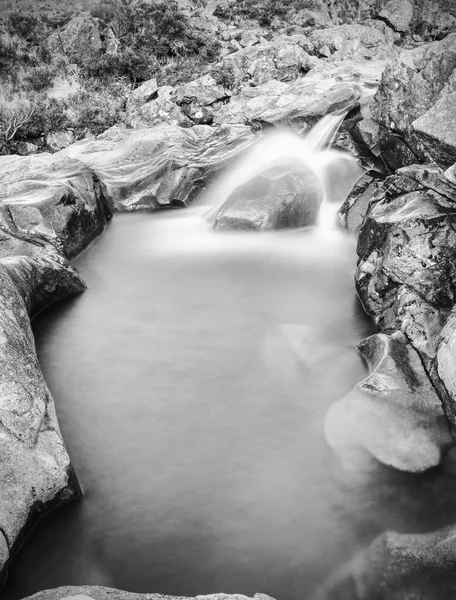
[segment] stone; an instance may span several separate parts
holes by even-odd
[[[156,78],[151,78],[153,79],[148,80],[143,83],[132,92],[128,100],[127,109],[137,108],[157,98],[158,92],[158,87]]]
[[[134,101],[128,103],[125,117],[125,122],[129,127],[136,128],[152,127],[158,124],[165,123],[178,126],[191,127],[194,123],[173,100],[172,95],[175,89],[171,86],[161,86],[156,93],[156,97],[152,97],[152,100],[136,103]]]
[[[46,135],[46,145],[48,149],[52,152],[57,152],[62,149],[70,145],[74,140],[74,133],[71,131],[56,131]]]
[[[44,242],[52,245],[64,256],[71,258],[77,255],[97,236],[102,232],[107,221],[112,214],[96,175],[81,162],[54,154],[39,154],[27,157],[7,156],[0,157],[0,227],[17,239],[35,240],[39,244]]]
[[[414,9],[412,4],[407,0],[389,0],[379,14],[379,17],[385,20],[394,30],[402,33],[408,31],[413,17]]]
[[[348,395],[330,407],[325,420],[325,435],[329,444],[348,466],[358,466],[358,452],[367,452],[382,463],[400,470],[412,472],[421,472],[438,465],[443,452],[451,446],[451,438],[440,400],[424,368],[419,355],[401,331],[390,335],[376,334],[361,342],[358,348],[369,367],[369,375]]]
[[[35,144],[28,142],[22,141],[17,144],[17,154],[21,156],[26,156],[31,154],[35,154],[39,151],[39,147]]]
[[[102,43],[101,39],[98,19],[94,18],[87,14],[84,14],[73,18],[59,31],[50,35],[48,39],[48,45],[51,51],[60,52],[67,55],[71,60],[79,64],[89,64],[100,56],[102,49]]]
[[[85,286],[77,272],[51,249],[37,257],[25,256],[11,256],[0,260],[0,445],[2,460],[0,466],[0,532],[8,548],[8,553],[0,542],[0,573],[4,572],[39,515],[45,511],[73,500],[82,494],[77,481],[58,426],[54,404],[41,372],[35,351],[35,346],[30,321],[31,316],[51,303],[70,294],[84,290]]]
[[[67,586],[49,590],[41,591],[28,598],[35,600],[253,600],[250,598],[240,594],[226,594],[222,593],[205,595],[201,595],[194,597],[178,597],[151,593],[143,594],[114,589],[98,586]],[[254,600],[275,600],[265,594],[255,594]]]
[[[341,227],[355,233],[359,232],[365,217],[368,211],[375,202],[374,197],[377,188],[381,185],[379,181],[375,179],[370,175],[366,174],[357,182],[338,212],[338,222]]]
[[[423,357],[434,358],[441,329],[455,302],[456,276],[456,234],[454,228],[456,217],[456,187],[447,180],[439,166],[431,165],[405,167],[389,177],[378,188],[373,196],[375,203],[370,207],[360,230],[357,249],[359,260],[355,277],[358,294],[366,310],[384,331],[402,330]]]
[[[96,173],[106,198],[115,209],[123,211],[179,206],[185,206],[191,203],[215,174],[248,148],[255,139],[255,135],[250,128],[242,125],[212,127],[205,125],[197,125],[188,129],[164,124],[152,128],[132,129],[113,128],[93,140],[82,140],[61,151],[60,156],[83,162],[90,169]]]
[[[215,216],[214,228],[222,230],[235,229],[264,231],[307,226],[315,223],[323,194],[321,185],[317,178],[308,171],[300,170],[290,170],[289,166],[277,166],[262,173],[236,188],[229,196]]]

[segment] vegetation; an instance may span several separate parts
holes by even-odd
[[[215,15],[222,19],[229,21],[235,21],[239,19],[250,19],[257,20],[261,26],[271,26],[275,18],[284,21],[289,20],[295,12],[305,9],[313,10],[321,8],[323,4],[322,0],[238,0],[235,2],[228,1],[220,4],[216,10]]]

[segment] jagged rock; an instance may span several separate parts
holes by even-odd
[[[406,534],[388,531],[377,537],[371,545],[348,563],[325,584],[324,588],[315,596],[314,600],[380,600],[449,600],[456,596],[456,579],[454,568],[456,559],[455,528],[451,526],[431,533]]]
[[[374,136],[373,142],[380,150],[384,159],[392,170],[418,162],[433,160],[444,166],[448,166],[456,161],[456,119],[453,111],[456,88],[456,33],[439,42],[435,42],[410,50],[405,50],[392,61],[386,68],[379,88],[371,107],[372,117],[379,125],[378,135]]]
[[[300,129],[309,127],[325,115],[345,110],[350,111],[374,93],[379,82],[384,68],[384,63],[373,60],[368,63],[353,63],[349,61],[340,65],[323,65],[316,67],[305,76],[284,88],[284,83],[274,80],[254,88],[245,88],[237,95],[233,96],[230,103],[225,105],[216,113],[214,121],[221,123],[240,123],[256,121],[262,123],[283,124]]]
[[[83,162],[96,173],[104,193],[112,205],[118,210],[154,209],[159,207],[184,206],[192,202],[207,183],[218,171],[248,148],[256,137],[251,129],[242,125],[213,127],[198,125],[188,129],[169,125],[160,125],[153,128],[129,130],[115,127],[93,140],[82,140],[63,150],[60,154]]]
[[[128,102],[125,120],[126,124],[131,127],[136,128],[152,127],[157,124],[166,123],[170,125],[189,127],[193,125],[193,122],[173,100],[172,95],[175,89],[171,86],[163,86],[157,89],[156,95],[153,99],[144,103]]]
[[[365,216],[375,201],[375,191],[382,184],[370,175],[366,174],[356,183],[352,191],[342,205],[338,212],[338,219],[339,225],[343,228],[356,233],[360,230],[362,224]]]
[[[72,60],[78,63],[89,64],[98,58],[102,50],[102,44],[98,20],[86,14],[72,18],[63,29],[58,32],[51,34],[48,39],[48,45],[51,51],[61,52],[65,54]]]
[[[201,124],[209,124],[213,122],[214,109],[224,101],[227,101],[231,97],[231,92],[223,86],[217,83],[215,79],[210,75],[206,75],[189,83],[179,86],[172,91],[169,98],[177,104],[181,109],[194,123]]]
[[[158,92],[158,87],[156,78],[154,78],[146,81],[133,91],[128,100],[127,106],[127,110],[131,110],[139,107],[157,98]]]
[[[291,81],[312,68],[315,64],[314,59],[297,44],[292,42],[287,42],[283,39],[269,42],[265,44],[245,48],[227,56],[216,66],[221,69],[227,68],[233,71],[237,85],[247,82],[251,85],[260,85],[272,79],[283,81]]]
[[[323,195],[321,184],[315,176],[307,171],[299,170],[290,170],[289,166],[274,168],[258,175],[235,189],[226,200],[215,216],[214,228],[225,230],[231,229],[254,230],[271,230],[300,227],[314,224],[318,215],[318,211]]]
[[[369,21],[364,24],[346,24],[325,29],[316,29],[309,35],[309,39],[319,54],[325,57],[332,56],[338,59],[364,59],[389,60],[397,53],[394,47],[394,34],[384,23]]]
[[[373,195],[374,203],[370,208],[361,228],[358,241],[359,260],[356,275],[357,290],[365,308],[383,330],[402,330],[421,353],[430,358],[434,357],[441,329],[455,302],[456,276],[456,235],[454,227],[456,220],[456,188],[445,176],[437,165],[405,167],[386,179]]]
[[[9,563],[39,515],[54,507],[59,506],[80,496],[81,492],[59,430],[54,404],[43,378],[35,352],[34,340],[30,323],[30,316],[55,301],[67,295],[82,291],[85,286],[76,271],[50,248],[42,251],[40,256],[13,256],[0,259],[0,451],[2,458],[0,465],[0,536],[4,540],[0,545],[0,574],[5,572]]]
[[[62,149],[73,143],[74,139],[74,133],[71,131],[57,131],[46,135],[46,145],[48,149],[52,152],[57,152]]]
[[[96,176],[83,163],[57,155],[42,154],[27,157],[9,156],[0,157],[0,228],[16,238],[36,239],[41,243],[46,242],[52,244],[64,256],[71,258],[80,252],[102,231],[107,220],[111,214]]]
[[[205,595],[200,595],[194,598],[167,596],[159,594],[141,594],[97,586],[67,586],[40,592],[29,597],[35,600],[251,600],[251,598],[238,594],[222,594],[224,593]],[[255,594],[253,600],[273,600],[275,600],[266,594]]]
[[[421,472],[439,464],[442,452],[452,444],[446,418],[439,398],[424,368],[419,355],[400,331],[392,335],[376,334],[361,342],[358,349],[368,364],[370,375],[344,398],[330,407],[325,422],[325,432],[328,443],[349,465],[360,452],[366,451],[382,463],[404,471]]]
[[[409,29],[413,16],[414,9],[412,4],[407,0],[389,0],[379,14],[379,16],[383,19],[395,30],[399,32],[405,32]]]

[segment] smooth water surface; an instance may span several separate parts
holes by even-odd
[[[373,330],[357,302],[354,290],[355,240],[343,232],[312,229],[265,234],[213,232],[195,209],[155,214],[117,215],[104,234],[75,263],[90,288],[85,293],[45,312],[34,322],[39,358],[55,400],[64,437],[86,495],[83,501],[51,515],[37,527],[15,562],[3,598],[13,600],[46,588],[74,584],[97,584],[137,591],[192,595],[216,592],[267,593],[280,600],[306,600],[331,573],[384,530],[423,531],[446,524],[456,516],[454,480],[443,480],[436,471],[423,476],[400,475],[378,465],[363,473],[345,473],[323,437],[325,411],[365,376],[365,368],[353,347]]]

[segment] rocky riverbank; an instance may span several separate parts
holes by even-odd
[[[372,372],[358,388],[331,409],[327,422],[328,442],[339,451],[366,451],[394,468],[418,472],[438,465],[451,445],[456,429],[456,384],[454,368],[456,282],[454,225],[456,193],[456,47],[456,16],[450,2],[432,3],[434,12],[419,2],[395,1],[363,4],[364,12],[346,2],[361,21],[343,23],[333,1],[313,11],[313,25],[271,29],[241,21],[237,25],[217,18],[216,3],[201,14],[189,13],[206,32],[212,27],[223,42],[223,55],[210,72],[182,85],[160,87],[154,77],[135,89],[126,105],[123,122],[100,134],[67,145],[72,136],[61,136],[57,151],[0,157],[0,359],[3,368],[0,383],[0,572],[5,578],[8,566],[37,518],[47,510],[80,497],[81,491],[59,431],[54,405],[37,361],[30,321],[37,312],[66,296],[83,291],[86,286],[69,262],[100,234],[115,211],[184,207],[197,200],[216,174],[249,149],[271,127],[284,126],[303,133],[325,115],[347,113],[334,145],[351,150],[367,171],[340,211],[341,225],[359,233],[356,289],[364,307],[383,332],[359,344]],[[414,569],[430,564],[437,543],[439,564],[445,572],[455,551],[450,533],[427,536],[388,537],[402,550],[393,552],[395,564],[401,564],[409,546],[417,548]],[[338,579],[326,597],[369,598],[381,588],[378,598],[439,598],[428,577],[423,595],[415,596],[416,588],[397,596],[383,585],[382,573],[367,586],[359,584],[360,570],[373,564],[370,558],[356,563],[356,583],[350,582],[351,596],[335,596],[345,584]],[[140,596],[97,588],[63,589],[33,596],[53,600],[80,595],[100,600],[106,597],[136,598]],[[293,208],[269,203],[256,219],[277,226],[289,226],[294,217]],[[79,22],[60,31],[60,39],[73,36],[67,51],[87,42],[87,30]],[[283,184],[305,203],[308,179],[291,176]],[[247,185],[235,196],[237,218],[250,201]],[[90,52],[106,53],[105,45],[91,44]],[[216,223],[227,223],[227,208],[222,208]]]

